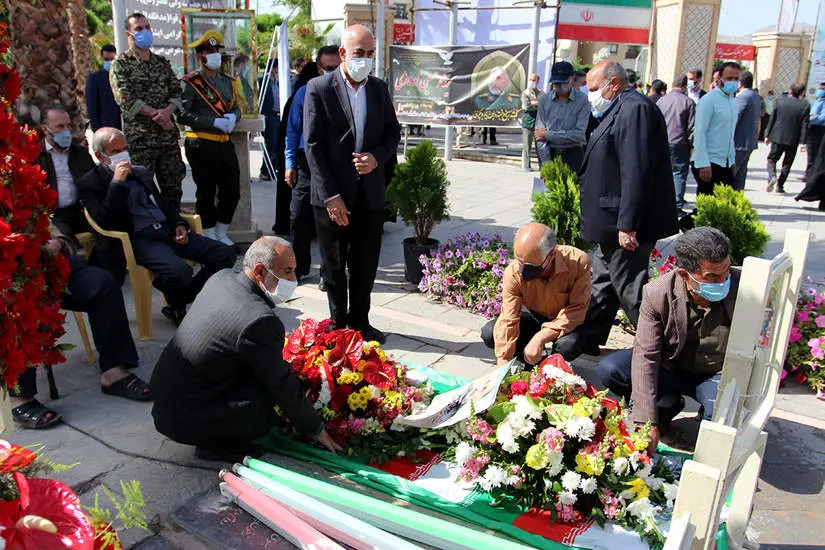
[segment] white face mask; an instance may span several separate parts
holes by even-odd
[[[696,81],[694,80],[687,80],[687,89],[689,90],[693,90],[696,84]]]
[[[111,169],[113,169],[120,163],[125,161],[131,165],[130,155],[128,151],[124,151],[117,153],[107,157],[109,161]]]
[[[261,284],[261,288],[268,297],[276,304],[284,302],[290,299],[298,285],[298,281],[292,281],[287,279],[279,278],[267,268],[267,271],[278,280],[275,291],[270,291]]]
[[[373,58],[350,58],[347,62],[347,72],[352,79],[356,82],[362,82],[367,78],[373,67]]]
[[[221,54],[218,52],[214,53],[210,53],[206,55],[205,65],[208,69],[213,70],[218,69],[221,65]]]
[[[597,90],[588,92],[588,99],[590,103],[593,114],[598,117],[604,113],[610,106],[613,102],[613,99],[605,99],[602,94],[603,87]]]
[[[528,88],[531,89],[536,89],[538,84],[534,81],[529,81],[528,84]]]

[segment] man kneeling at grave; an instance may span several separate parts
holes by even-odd
[[[675,241],[677,269],[650,282],[644,287],[634,348],[615,352],[601,361],[597,368],[603,384],[616,394],[631,402],[631,419],[639,424],[651,422],[653,426],[650,450],[655,450],[660,433],[667,430],[672,420],[685,406],[684,394],[700,402],[700,414],[706,419],[711,419],[723,365],[740,276],[739,268],[731,268],[729,239],[720,231],[711,227],[698,227],[682,234]]]
[[[229,269],[218,272],[208,280],[157,363],[150,384],[156,398],[152,413],[157,430],[175,441],[196,446],[196,457],[207,460],[236,461],[259,452],[252,442],[265,434],[280,421],[274,410],[277,405],[297,430],[313,435],[317,441],[334,452],[341,449],[329,436],[319,415],[306,398],[300,383],[282,356],[285,334],[284,326],[274,310],[275,304],[289,299],[296,286],[296,259],[288,241],[275,237],[263,237],[252,244],[244,256],[243,272],[236,273]]]
[[[575,335],[570,333],[584,321],[591,295],[591,276],[589,259],[586,253],[572,246],[558,245],[555,231],[541,223],[530,223],[521,228],[516,235],[514,246],[515,258],[505,270],[502,278],[501,315],[483,327],[480,335],[487,347],[494,348],[499,366],[515,358],[531,365],[539,363],[548,344],[552,344],[553,350],[569,361],[578,355]]]

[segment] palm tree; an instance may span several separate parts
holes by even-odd
[[[67,0],[6,0],[8,11],[14,61],[22,80],[22,92],[17,104],[18,113],[26,112],[31,105],[39,109],[57,103],[64,105],[72,118],[75,137],[82,138],[85,121],[78,100],[76,74],[72,55],[71,36],[67,14]]]
[[[87,12],[83,0],[68,0],[68,22],[70,31],[72,56],[74,66],[77,85],[75,89],[79,108],[84,118],[86,118],[85,99],[85,90],[86,76],[93,70],[91,45],[87,25]]]

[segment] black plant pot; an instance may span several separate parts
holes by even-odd
[[[423,267],[418,259],[422,254],[429,255],[432,250],[437,249],[440,244],[438,240],[428,238],[426,244],[422,245],[418,244],[414,237],[403,239],[403,245],[405,264],[405,279],[409,282],[417,285],[421,280],[423,276]]]

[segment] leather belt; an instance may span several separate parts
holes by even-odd
[[[227,135],[221,135],[204,132],[185,131],[185,137],[199,139],[203,139],[216,142],[224,143],[230,141],[230,137]]]

